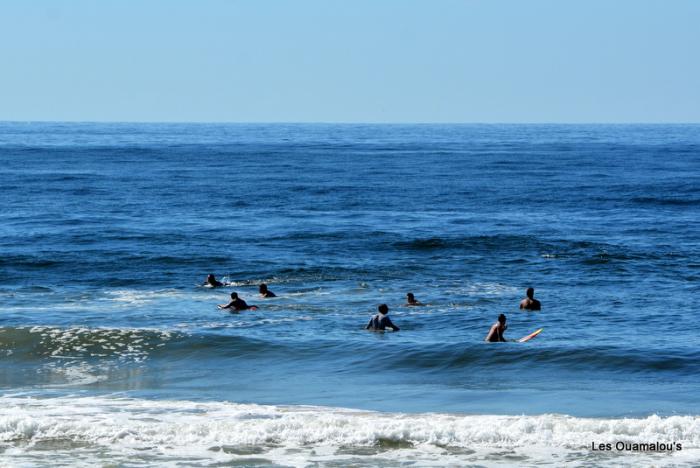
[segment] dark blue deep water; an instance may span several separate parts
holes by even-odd
[[[0,440],[22,460],[33,452],[14,440],[37,442],[66,408],[90,401],[99,409],[118,398],[143,406],[162,404],[306,405],[400,413],[416,418],[431,414],[513,416],[569,415],[586,422],[602,418],[689,418],[696,429],[683,436],[687,447],[700,440],[700,338],[697,321],[700,296],[700,125],[240,125],[0,123],[0,388],[13,411],[0,412]],[[528,343],[485,344],[483,338],[500,312],[508,316],[507,338],[518,338],[543,326],[543,334]],[[379,334],[362,329],[379,303],[387,303],[400,332]],[[233,290],[260,309],[233,314],[216,309]],[[75,429],[70,442],[102,447],[89,455],[127,453],[125,447],[109,448]],[[383,435],[369,445],[404,451],[416,441]],[[543,305],[541,312],[521,312],[517,306],[530,285]],[[199,286],[209,272],[234,284],[219,290]],[[264,281],[279,297],[261,300],[256,286]],[[409,290],[427,306],[402,307]],[[30,413],[26,401],[49,405],[39,414]],[[252,458],[222,449],[210,453]],[[39,425],[27,434],[19,423]],[[337,446],[354,445],[343,438]]]

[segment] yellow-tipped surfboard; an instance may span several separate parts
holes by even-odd
[[[532,339],[542,332],[543,328],[540,328],[532,333],[517,340],[518,343],[526,342]]]

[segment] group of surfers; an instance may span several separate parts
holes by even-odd
[[[384,331],[388,329],[399,332],[400,328],[393,323],[389,317],[389,307],[385,304],[378,305],[378,313],[371,317],[365,328],[366,330],[375,331]],[[491,327],[484,340],[487,342],[506,342],[504,335],[507,328],[506,322],[507,318],[504,314],[500,314],[497,320]],[[226,304],[217,305],[219,309],[227,309],[236,311],[249,310],[247,309],[256,310],[258,306],[252,305],[248,305],[244,300],[240,298],[236,292],[232,292],[230,295],[231,300]],[[537,311],[541,310],[541,302],[534,298],[534,288],[529,287],[526,292],[526,297],[520,302],[519,307],[522,310],[526,310]],[[214,288],[227,286],[231,286],[231,283],[224,283],[217,280],[213,274],[209,274],[203,286]],[[273,298],[277,296],[264,283],[259,285],[259,293],[262,298]],[[406,302],[405,306],[421,306],[425,305],[417,300],[412,292],[406,293]]]

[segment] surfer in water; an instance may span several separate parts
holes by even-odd
[[[387,329],[385,328],[390,328],[394,331],[399,331],[399,327],[393,324],[388,315],[389,307],[385,304],[381,304],[378,308],[379,313],[373,316],[369,321],[366,326],[366,330],[375,331],[383,331]]]
[[[527,297],[520,302],[520,309],[528,310],[537,311],[541,310],[541,305],[540,301],[534,298],[534,288],[529,287],[526,292]]]
[[[224,285],[223,283],[217,280],[213,274],[209,274],[207,277],[206,281],[204,282],[202,286],[210,287],[212,288],[223,287]]]
[[[492,325],[489,332],[486,337],[484,341],[489,342],[507,342],[503,335],[507,328],[506,321],[506,317],[504,314],[500,314],[497,322]]]
[[[416,300],[413,293],[409,292],[406,296],[406,302],[405,306],[420,306],[425,305],[420,302]]]
[[[228,304],[222,304],[218,305],[218,309],[231,309],[237,311],[245,310],[250,309],[254,310],[258,307],[253,305],[250,306],[243,300],[239,298],[237,292],[233,292],[230,294],[231,300]]]
[[[265,283],[259,285],[259,292],[262,297],[265,298],[273,298],[277,296],[271,291],[270,291]]]

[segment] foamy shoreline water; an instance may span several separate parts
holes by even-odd
[[[552,414],[529,416],[465,415],[432,413],[409,414],[376,412],[313,406],[274,406],[230,403],[78,396],[51,398],[15,395],[0,397],[0,433],[4,462],[12,466],[54,464],[56,460],[87,465],[107,458],[113,463],[192,463],[204,465],[218,463],[306,465],[319,463],[330,466],[340,463],[374,464],[392,466],[398,460],[415,462],[421,465],[478,464],[524,464],[561,463],[567,460],[613,466],[644,463],[692,465],[700,456],[700,416],[682,416],[610,419],[606,418],[581,418]],[[619,442],[626,444],[665,444],[674,449],[643,452],[623,449],[604,452],[590,447]],[[48,448],[53,452],[50,459],[43,458]]]

